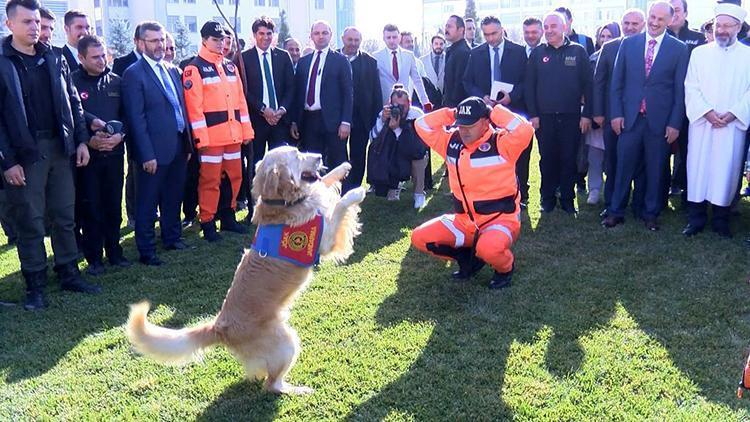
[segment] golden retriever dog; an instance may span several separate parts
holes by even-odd
[[[195,360],[205,348],[219,343],[225,345],[244,366],[248,379],[265,379],[264,388],[274,393],[306,394],[313,391],[306,387],[289,385],[284,380],[299,354],[300,342],[297,333],[287,322],[292,302],[311,280],[313,268],[301,266],[248,249],[239,263],[219,314],[211,321],[192,328],[170,329],[152,325],[147,319],[149,303],[132,304],[126,330],[128,337],[137,351],[156,360],[170,364],[182,364]],[[258,164],[253,184],[253,196],[257,199],[252,222],[257,225],[282,225],[295,227],[322,216],[324,220],[319,249],[321,260],[341,263],[353,253],[353,240],[360,232],[358,216],[365,191],[360,187],[340,196],[340,184],[352,167],[347,163],[342,164],[321,178],[318,174],[322,167],[322,157],[318,154],[302,153],[292,147],[280,147],[270,151]]]

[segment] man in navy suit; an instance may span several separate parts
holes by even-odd
[[[624,13],[621,23],[622,36],[605,43],[597,61],[594,76],[593,105],[593,121],[603,129],[605,148],[605,170],[607,175],[604,189],[605,207],[605,212],[610,206],[614,188],[617,162],[617,136],[611,128],[611,116],[609,96],[610,84],[618,51],[624,38],[641,33],[645,25],[645,13],[639,9],[630,9]],[[642,177],[638,177],[642,173],[639,169],[636,174],[636,186],[634,194],[633,208],[636,213],[640,213],[643,197]]]
[[[272,19],[262,16],[253,23],[252,28],[255,39],[255,47],[242,53],[242,57],[247,76],[246,97],[250,114],[252,126],[255,131],[255,139],[248,145],[252,145],[253,155],[253,164],[257,163],[264,155],[267,144],[269,150],[287,143],[290,138],[289,131],[289,122],[287,114],[292,107],[294,96],[294,71],[292,61],[287,51],[271,47],[275,25]]]
[[[618,158],[615,187],[608,215],[602,223],[606,227],[613,227],[624,222],[623,209],[631,182],[641,161],[645,167],[645,201],[642,217],[648,230],[655,231],[659,229],[657,219],[663,207],[663,185],[666,175],[665,169],[668,164],[668,156],[671,146],[677,139],[685,117],[684,84],[688,61],[688,50],[684,43],[665,32],[672,19],[675,10],[668,2],[653,3],[649,10],[647,32],[623,40],[616,61],[610,89],[611,127],[618,136]]]
[[[318,21],[311,26],[311,39],[315,46],[315,51],[301,58],[298,64],[295,79],[295,99],[291,127],[291,134],[294,139],[299,139],[301,149],[312,152],[321,153],[327,166],[333,168],[347,160],[347,141],[350,135],[353,105],[353,87],[351,66],[345,56],[329,47],[332,35],[331,27],[326,21]]]
[[[181,239],[180,206],[184,189],[187,160],[193,148],[188,127],[180,71],[172,65],[163,61],[166,42],[164,28],[158,22],[143,22],[140,26],[140,47],[144,57],[127,69],[123,78],[124,105],[136,161],[139,165],[136,176],[136,214],[135,235],[141,263],[157,266],[163,263],[157,256],[154,227],[157,205],[160,211],[160,223],[162,239],[165,249],[186,249]]]
[[[526,115],[523,99],[524,89],[524,78],[527,62],[525,48],[504,38],[504,31],[498,18],[494,16],[487,16],[481,20],[481,28],[486,42],[472,50],[465,70],[463,84],[468,95],[483,98],[486,104],[493,107],[497,104],[501,104],[515,113]],[[516,164],[521,196],[521,207],[527,207],[529,187],[528,183],[529,165],[532,144],[531,142],[519,158]],[[496,81],[503,82],[514,86],[510,92],[503,92],[500,98],[490,98],[492,84]]]
[[[112,67],[112,71],[119,76],[122,76],[127,68],[136,62],[141,58],[142,54],[138,46],[140,25],[136,25],[135,31],[133,40],[135,47],[130,53],[124,56],[120,57],[114,59]]]

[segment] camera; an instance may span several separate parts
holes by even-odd
[[[401,106],[397,104],[391,104],[390,107],[390,114],[391,118],[395,118],[395,116],[398,116],[398,118],[402,118],[403,110]]]
[[[111,120],[107,122],[102,130],[107,134],[109,135],[113,135],[117,134],[122,133],[123,125],[124,124],[120,121],[115,120]]]

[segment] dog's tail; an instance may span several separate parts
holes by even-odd
[[[166,364],[175,365],[185,364],[200,358],[202,350],[220,341],[214,329],[214,320],[195,327],[176,330],[156,326],[147,321],[147,314],[151,305],[145,301],[130,306],[130,312],[126,329],[129,340],[138,352]]]

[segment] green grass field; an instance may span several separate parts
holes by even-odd
[[[259,383],[244,380],[241,366],[221,346],[208,352],[203,362],[177,368],[161,366],[132,352],[123,332],[129,304],[147,298],[153,303],[152,321],[172,327],[194,324],[217,313],[248,237],[228,236],[219,246],[208,246],[192,228],[185,233],[188,242],[198,247],[186,252],[160,252],[167,265],[160,268],[137,266],[98,277],[107,291],[98,297],[61,292],[53,280],[48,290],[51,306],[46,312],[30,313],[19,307],[0,307],[0,420],[384,420],[750,420],[750,399],[738,400],[734,395],[750,337],[750,287],[748,283],[748,251],[742,241],[747,230],[748,203],[742,203],[745,216],[735,223],[736,239],[723,241],[710,231],[690,240],[679,234],[686,217],[675,210],[665,213],[661,232],[651,234],[631,218],[625,225],[608,231],[598,226],[599,207],[581,205],[577,219],[557,211],[543,218],[538,211],[538,173],[532,182],[531,212],[523,214],[523,233],[516,246],[517,268],[512,288],[493,292],[484,287],[492,272],[486,268],[475,281],[461,285],[450,280],[451,267],[409,248],[410,229],[450,208],[444,183],[435,191],[426,208],[417,214],[411,207],[411,191],[404,192],[400,204],[369,196],[362,207],[363,234],[356,240],[356,252],[344,266],[322,265],[308,290],[298,300],[290,321],[302,337],[303,350],[289,381],[314,387],[316,393],[302,397],[278,397],[261,391]],[[14,248],[0,248],[0,301],[22,301],[23,285]],[[132,233],[123,240],[128,258],[136,259]]]

